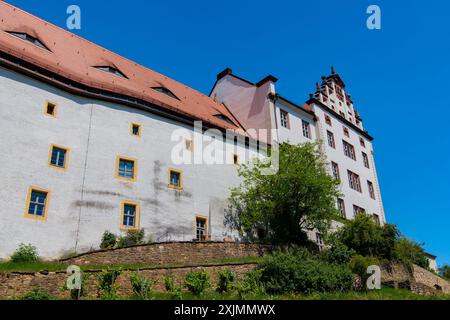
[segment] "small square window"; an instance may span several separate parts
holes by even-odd
[[[360,138],[360,145],[363,147],[365,147],[365,140],[362,138]]]
[[[50,166],[59,169],[67,169],[68,149],[54,145],[52,145],[50,150],[49,163]]]
[[[350,136],[348,128],[344,127],[343,126],[343,131],[345,136],[347,137],[351,137]]]
[[[131,126],[131,133],[132,135],[140,137],[141,135],[141,126],[140,124],[132,123]]]
[[[136,161],[135,159],[128,158],[122,157],[118,157],[116,161],[116,178],[121,179],[123,179],[131,181],[135,181],[136,179],[137,166]]]
[[[123,202],[121,208],[122,208],[121,217],[121,228],[124,229],[138,229],[139,225],[139,206],[137,203],[129,202]]]
[[[32,219],[43,220],[47,219],[48,200],[49,196],[49,192],[38,188],[30,187],[28,194],[27,203],[27,207],[25,216]]]
[[[332,122],[330,117],[327,115],[325,115],[325,121],[327,125],[332,126]]]
[[[46,102],[45,107],[45,114],[54,117],[56,117],[57,108],[57,104],[50,102]]]
[[[169,172],[169,187],[171,188],[178,189],[182,189],[182,172],[174,169],[170,169]]]

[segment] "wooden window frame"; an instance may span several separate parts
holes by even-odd
[[[48,158],[48,167],[54,169],[62,171],[67,171],[68,167],[69,160],[70,148],[69,148],[54,144],[51,144]],[[64,162],[64,166],[62,167],[56,166],[52,164],[51,163],[53,151],[54,148],[56,148],[67,151],[66,152]]]
[[[280,122],[281,126],[287,129],[290,129],[290,121],[289,112],[286,111],[282,109],[280,109]],[[283,116],[287,117],[286,118],[286,126],[282,124],[285,122],[283,120]]]
[[[135,158],[128,157],[120,155],[116,157],[115,174],[115,178],[121,180],[131,182],[135,182],[137,181],[138,169],[138,160]],[[133,178],[124,177],[120,176],[119,172],[120,166],[120,161],[122,160],[132,162],[134,163],[133,168]]]
[[[183,190],[183,171],[179,169],[173,168],[169,168],[168,171],[168,188],[171,189],[180,191]],[[174,172],[179,174],[179,186],[172,185],[171,182],[171,173]]]
[[[334,149],[336,149],[336,145],[335,141],[334,134],[333,132],[327,130],[327,138],[328,146]],[[331,137],[331,142],[330,140]],[[332,142],[331,144],[329,143]]]
[[[41,221],[47,221],[48,219],[48,211],[51,193],[50,191],[45,189],[33,186],[30,186],[28,189],[26,201],[25,212],[24,217],[28,219],[36,220]],[[33,191],[34,191],[47,194],[46,195],[46,199],[44,207],[44,216],[39,216],[28,213],[31,205],[31,196]]]
[[[309,122],[302,119],[302,128],[303,136],[308,139],[312,139],[311,130],[311,126]]]
[[[133,201],[129,200],[123,200],[121,203],[120,208],[121,212],[120,213],[120,229],[123,230],[139,230],[140,226],[140,203],[138,202]],[[124,213],[125,207],[126,205],[130,205],[135,207],[135,218],[134,222],[135,222],[133,227],[124,225],[124,219],[125,211]]]
[[[337,201],[337,205],[339,212],[341,216],[341,217],[346,218],[346,211],[345,202],[342,198],[338,198]],[[342,208],[341,208],[340,204],[342,204]]]
[[[362,193],[362,187],[359,175],[349,170],[348,169],[348,173],[349,185],[351,189],[357,191],[357,192]]]
[[[341,180],[340,176],[340,172],[339,165],[338,163],[332,161],[331,163],[333,176],[335,179],[340,181]],[[336,168],[336,173],[334,169]]]
[[[343,144],[344,154],[349,158],[355,161],[356,161],[356,156],[355,149],[353,145],[344,140],[343,139]]]
[[[366,168],[370,169],[369,157],[368,156],[365,152],[362,152],[362,156],[364,165]]]
[[[367,180],[367,184],[370,198],[374,200],[376,200],[375,189],[373,183],[371,181]]]
[[[196,215],[195,218],[195,237],[196,241],[202,242],[207,241],[210,239],[209,231],[209,227],[208,222],[209,224],[209,218],[205,216],[201,215]],[[205,221],[205,235],[206,235],[204,240],[202,239],[198,239],[197,236],[197,223],[199,219]]]

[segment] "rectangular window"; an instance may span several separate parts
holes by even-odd
[[[362,152],[362,154],[364,165],[366,168],[370,168],[369,163],[369,159],[366,153]]]
[[[355,217],[361,214],[365,214],[366,212],[366,210],[358,206],[354,205],[353,204],[354,215]]]
[[[367,182],[368,188],[370,197],[373,199],[375,199],[375,192],[374,187],[372,182],[368,181]]]
[[[331,118],[327,115],[325,115],[325,121],[327,125],[332,126]]]
[[[284,127],[289,129],[290,128],[289,121],[289,116],[288,112],[285,111],[280,109],[280,117],[281,125]]]
[[[348,157],[356,161],[356,157],[355,152],[353,145],[350,144],[344,140],[343,141],[344,154]]]
[[[316,242],[318,246],[320,251],[322,251],[324,248],[324,242],[323,235],[319,233],[316,232]]]
[[[363,147],[365,147],[365,140],[362,138],[360,138],[360,145]]]
[[[360,179],[359,175],[356,174],[349,170],[348,171],[348,176],[350,188],[359,192],[362,192],[361,186]]]
[[[53,145],[52,145],[50,149],[49,161],[49,165],[52,167],[60,169],[67,169],[68,151],[68,149],[59,146]]]
[[[139,227],[139,204],[132,202],[125,201],[124,203],[123,201],[121,208],[122,206],[121,218],[122,216],[121,227],[124,229],[138,229]]]
[[[338,209],[341,216],[341,217],[346,218],[346,216],[345,203],[343,199],[339,198],[337,200]]]
[[[336,148],[335,144],[334,135],[332,132],[328,131],[327,130],[327,134],[328,144],[329,146],[335,149]]]
[[[239,165],[240,164],[239,157],[237,154],[234,154],[233,157],[233,161],[235,165]]]
[[[131,135],[139,137],[141,137],[142,130],[142,126],[139,124],[135,123],[131,123]]]
[[[130,181],[134,181],[136,180],[137,172],[137,162],[135,159],[124,157],[117,157],[116,164],[116,178],[121,179],[129,180]]]
[[[182,172],[178,170],[172,169],[170,169],[169,172],[169,187],[175,189],[182,189]]]
[[[33,187],[30,187],[28,192],[27,201],[27,207],[25,215],[26,217],[39,220],[43,220],[47,219],[47,215],[48,203],[49,193],[48,191]]]
[[[343,126],[343,131],[345,136],[348,137],[350,137],[348,128],[344,127]]]
[[[310,125],[309,122],[302,120],[302,124],[303,136],[309,139],[311,139]]]
[[[339,165],[337,163],[333,162],[331,162],[332,166],[333,177],[337,180],[340,180],[340,178]]]
[[[57,104],[50,102],[47,101],[45,104],[45,106],[44,110],[45,114],[54,117],[56,117],[57,109]]]
[[[204,241],[208,240],[207,227],[207,219],[205,218],[200,217],[196,217],[196,240],[199,241]]]

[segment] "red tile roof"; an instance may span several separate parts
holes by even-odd
[[[209,97],[185,85],[127,59],[78,36],[4,2],[0,0],[0,50],[8,54],[88,87],[102,90],[146,101],[162,108],[197,120],[201,120],[219,128],[228,129],[241,129],[238,122],[223,104],[219,104]],[[26,33],[42,42],[49,50],[44,49],[10,34],[8,32]],[[124,78],[95,68],[97,66],[109,66],[117,69],[128,78]],[[163,87],[171,91],[178,99],[152,89],[154,87]],[[219,114],[225,115],[236,124],[234,125],[215,116]]]

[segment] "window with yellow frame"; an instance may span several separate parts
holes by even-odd
[[[48,208],[50,195],[49,191],[41,188],[33,187],[29,187],[27,196],[26,205],[25,217],[36,220],[47,220],[48,216]]]
[[[50,150],[48,159],[48,163],[49,167],[56,169],[63,170],[67,170],[68,166],[69,154],[69,149],[64,147],[52,144],[50,147]]]
[[[137,160],[133,158],[121,156],[117,156],[116,160],[115,177],[118,179],[129,181],[133,182],[137,180]]]
[[[58,106],[56,103],[48,101],[46,101],[44,105],[44,114],[48,116],[55,117],[57,116]]]
[[[123,201],[121,204],[121,229],[128,230],[138,230],[139,228],[140,216],[140,207],[139,203],[131,201]]]
[[[183,171],[171,168],[169,170],[169,188],[175,189],[178,190],[182,190],[183,188],[183,181],[182,172]]]
[[[130,133],[132,136],[141,137],[142,133],[142,125],[138,123],[131,123],[130,128]]]

